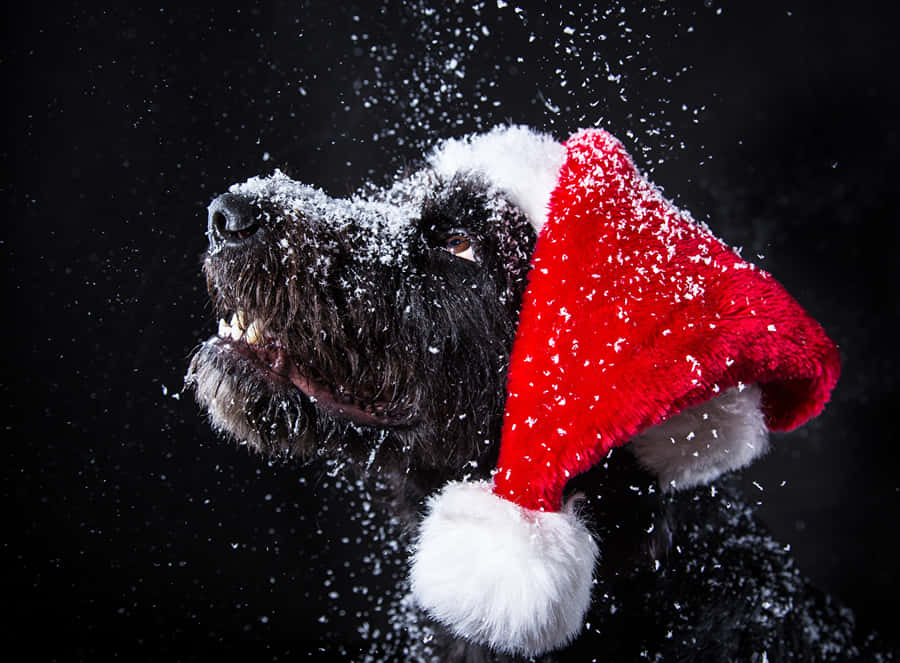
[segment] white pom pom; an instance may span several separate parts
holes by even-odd
[[[584,616],[589,606],[593,567],[598,554],[596,545],[586,527],[570,512],[541,512],[525,509],[494,494],[488,482],[449,483],[443,491],[429,500],[428,513],[422,524],[412,562],[411,579],[413,596],[428,613],[460,636],[504,653],[536,655],[567,645],[582,628]]]

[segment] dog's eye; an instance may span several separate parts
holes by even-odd
[[[463,253],[470,248],[471,244],[470,240],[466,236],[459,234],[455,234],[447,239],[446,244],[446,249],[455,254]]]
[[[475,262],[476,261],[471,241],[468,237],[462,234],[455,234],[447,237],[444,249],[458,257]]]

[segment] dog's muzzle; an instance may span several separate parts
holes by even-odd
[[[207,233],[211,249],[216,249],[225,245],[238,246],[246,243],[254,237],[261,227],[257,213],[246,198],[233,193],[225,193],[214,199],[208,208],[208,226]]]

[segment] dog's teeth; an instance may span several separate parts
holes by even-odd
[[[246,330],[244,337],[245,341],[250,344],[255,344],[261,339],[263,331],[263,326],[261,321],[258,319],[252,322]]]
[[[218,336],[222,338],[227,338],[231,336],[231,328],[224,318],[219,320],[218,327]]]
[[[238,328],[243,331],[246,327],[246,317],[243,311],[238,311],[233,314],[229,325],[233,328]]]
[[[232,340],[236,341],[240,340],[244,332],[244,330],[238,326],[232,323],[230,330]]]

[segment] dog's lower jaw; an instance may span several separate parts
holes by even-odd
[[[360,386],[355,389],[348,389],[343,383],[330,381],[323,377],[316,377],[314,372],[305,368],[299,358],[291,356],[282,344],[276,340],[265,337],[255,341],[245,341],[246,336],[238,339],[225,338],[221,336],[209,338],[206,345],[219,353],[224,362],[245,362],[258,373],[261,380],[279,391],[289,390],[292,386],[301,392],[320,409],[337,418],[347,420],[358,425],[382,428],[407,427],[414,425],[415,420],[410,409],[399,403],[377,398],[372,389]]]
[[[277,450],[291,452],[301,446],[295,441],[304,434],[311,420],[325,417],[357,426],[381,429],[410,428],[416,424],[411,409],[391,402],[355,396],[341,385],[331,386],[326,382],[300,370],[298,361],[292,357],[277,343],[250,343],[214,336],[205,342],[194,356],[185,380],[187,385],[194,387],[198,401],[208,409],[214,428],[238,440],[265,451]],[[251,402],[257,407],[246,407]]]
[[[290,398],[293,388],[287,383],[282,384],[279,391],[275,391],[274,384],[267,384],[263,375],[248,362],[229,361],[216,348],[212,338],[200,346],[192,358],[185,379],[185,387],[193,389],[197,402],[207,411],[212,427],[220,434],[250,448],[273,455],[295,456],[301,447],[299,441],[303,432],[301,404]],[[285,431],[279,434],[278,425],[270,425],[267,430],[262,430],[254,419],[258,419],[271,409],[285,422]],[[293,427],[293,436],[286,434]]]
[[[455,434],[455,430],[436,430],[422,422],[431,420],[426,414],[419,415],[413,398],[385,408],[384,414],[368,412],[356,404],[339,402],[327,388],[293,371],[276,373],[225,348],[226,342],[214,337],[199,347],[192,360],[184,383],[193,390],[197,401],[207,412],[213,428],[219,433],[251,449],[272,457],[324,461],[328,467],[343,467],[359,475],[374,475],[390,484],[395,495],[390,498],[393,502],[419,505],[424,497],[449,479],[456,478],[461,467],[470,475],[481,477],[492,466],[494,446],[483,443],[498,436],[499,421],[481,426],[477,438],[482,441],[475,449],[457,449],[448,440],[473,436]],[[433,439],[448,439],[446,447],[433,454],[422,454],[420,448],[425,442]],[[469,416],[456,424],[470,424],[474,418]]]

